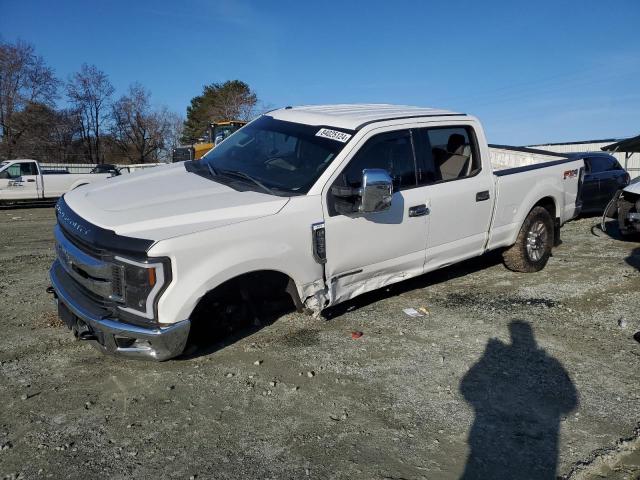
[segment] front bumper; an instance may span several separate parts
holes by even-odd
[[[68,326],[82,339],[91,339],[93,344],[103,352],[124,357],[162,361],[176,356],[183,352],[187,342],[190,328],[190,320],[184,320],[163,328],[147,328],[121,322],[114,318],[111,312],[97,305],[85,296],[70,278],[58,260],[56,260],[49,271],[53,290],[58,304],[59,314]]]
[[[640,232],[640,213],[634,212],[629,212],[626,216],[626,220],[621,226],[621,230],[627,231],[627,233]]]

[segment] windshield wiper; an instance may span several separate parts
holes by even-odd
[[[209,172],[213,178],[214,177],[217,176],[217,172],[216,171],[209,163],[210,162],[205,162],[209,171]]]
[[[234,176],[248,180],[258,186],[262,189],[268,193],[272,195],[277,195],[272,189],[264,185],[263,183],[246,173],[241,171],[231,170],[226,170],[218,169],[219,173],[223,175]]]

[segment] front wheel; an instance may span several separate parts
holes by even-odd
[[[551,254],[554,236],[554,226],[552,217],[546,209],[538,206],[533,208],[529,213],[524,222],[521,228],[515,243],[503,253],[504,262],[506,267],[513,271],[529,273],[539,271],[545,267]]]

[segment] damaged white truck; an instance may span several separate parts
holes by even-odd
[[[602,231],[606,231],[606,224],[605,222],[607,217],[617,219],[619,231],[623,236],[640,235],[640,177],[636,177],[625,188],[618,191],[614,196],[607,206],[603,215],[601,226]]]
[[[490,151],[479,121],[472,116],[434,109],[385,105],[338,105],[285,108],[269,112],[242,128],[200,160],[174,164],[101,182],[69,192],[58,202],[55,234],[58,255],[49,272],[60,316],[81,340],[89,340],[105,352],[130,357],[164,360],[181,354],[190,338],[203,326],[248,321],[267,300],[287,296],[298,309],[315,313],[357,295],[501,248],[507,268],[529,273],[544,268],[563,224],[579,214],[584,162],[555,157],[546,162],[493,170]]]

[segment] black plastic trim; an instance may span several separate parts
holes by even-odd
[[[548,156],[554,156],[559,157],[566,158],[574,154],[566,153],[561,153],[549,151],[546,150],[527,147],[512,146],[508,145],[496,144],[488,144],[489,148],[493,148],[507,150],[538,154],[542,154]]]
[[[359,269],[352,271],[343,273],[336,276],[331,279],[331,283],[334,283],[343,278],[346,277],[358,274],[363,272],[363,269]]]
[[[499,177],[517,173],[539,169],[551,166],[574,162],[577,159],[564,159],[560,160],[547,162],[525,166],[506,169],[495,171],[493,173],[494,175]]]
[[[134,257],[135,258],[146,258],[148,250],[155,242],[154,240],[144,239],[124,236],[116,234],[113,230],[106,229],[95,225],[85,220],[73,211],[67,204],[62,196],[57,203],[55,208],[57,220],[59,225],[67,234],[90,247],[106,250],[110,253],[117,253]]]

